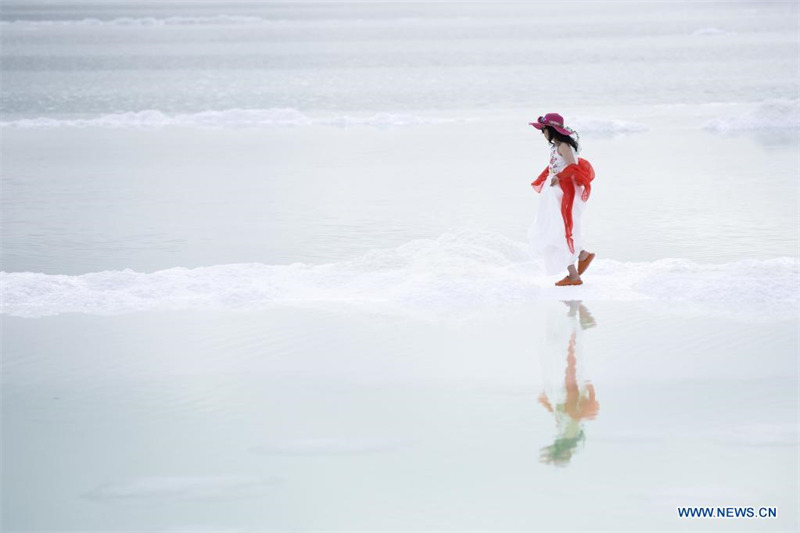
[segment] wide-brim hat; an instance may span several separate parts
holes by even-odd
[[[528,123],[539,130],[543,130],[546,126],[550,126],[560,133],[569,136],[575,132],[565,126],[563,117],[557,113],[550,113],[539,117],[536,122]]]

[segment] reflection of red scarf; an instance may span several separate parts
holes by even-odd
[[[588,200],[591,190],[590,182],[594,179],[595,175],[593,168],[589,162],[579,157],[578,163],[567,165],[558,176],[560,185],[563,192],[561,211],[565,229],[565,236],[570,252],[574,254],[574,246],[572,236],[572,209],[575,193],[575,185],[581,185],[585,188],[580,199],[585,202]],[[549,174],[548,166],[531,185],[538,192],[540,193]]]

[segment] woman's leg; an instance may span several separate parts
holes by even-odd
[[[574,265],[570,265],[568,266],[569,278],[573,280],[577,280],[581,277],[578,275],[576,267]]]
[[[583,261],[584,260],[585,260],[589,253],[585,250],[581,250],[580,254],[579,255],[579,260]]]

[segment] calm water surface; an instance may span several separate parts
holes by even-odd
[[[509,309],[495,315],[427,321],[376,316],[354,320],[335,312],[284,311],[261,313],[169,312],[106,317],[68,315],[39,319],[6,318],[4,341],[4,486],[7,530],[94,529],[181,530],[388,529],[647,530],[703,529],[708,524],[686,524],[675,517],[677,505],[770,505],[780,510],[766,530],[792,529],[797,495],[796,324],[790,321],[761,324],[670,316],[637,304],[559,302]],[[765,524],[725,523],[724,528],[764,530]]]

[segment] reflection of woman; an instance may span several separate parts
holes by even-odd
[[[593,327],[596,323],[586,307],[576,301],[565,302],[571,309],[567,315],[569,322],[569,340],[567,348],[567,361],[566,370],[563,375],[563,386],[552,387],[550,391],[541,393],[538,400],[555,417],[558,433],[554,443],[542,449],[540,459],[544,462],[564,465],[568,463],[580,443],[586,440],[581,421],[594,419],[599,411],[599,404],[596,399],[595,391],[592,384],[578,379],[579,334],[581,330]],[[562,364],[558,367],[563,369],[563,352],[560,353]],[[551,328],[551,333],[558,333]],[[543,356],[548,357],[546,351]]]
[[[584,250],[582,215],[591,190],[590,182],[594,179],[594,171],[589,162],[578,157],[577,133],[565,126],[563,118],[558,113],[549,113],[531,124],[542,132],[551,149],[549,165],[531,185],[541,196],[536,220],[529,232],[532,253],[544,259],[546,274],[553,274],[567,270],[569,275],[554,284],[558,286],[578,285],[583,284],[580,275],[588,268],[595,255]]]

